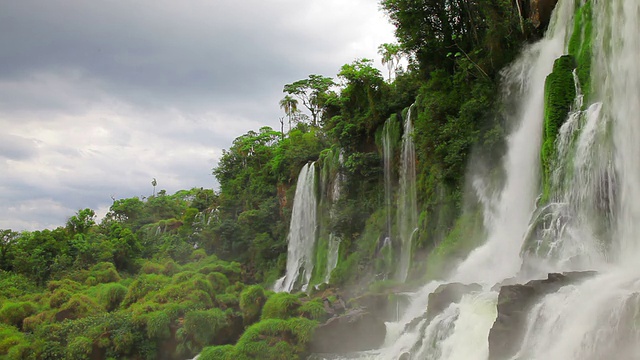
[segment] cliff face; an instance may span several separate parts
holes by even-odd
[[[550,22],[551,14],[556,5],[559,0],[517,0],[522,17],[530,20],[534,27],[539,30],[545,30]]]

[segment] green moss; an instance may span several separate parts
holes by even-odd
[[[71,298],[72,294],[71,292],[64,288],[60,288],[55,290],[52,294],[49,299],[49,306],[52,308],[58,308],[68,301]]]
[[[311,320],[317,320],[319,321],[324,319],[327,317],[327,313],[325,309],[321,298],[315,298],[311,300],[304,302],[300,308],[299,307],[299,312],[300,316],[304,317]]]
[[[255,323],[259,318],[263,307],[267,299],[263,288],[259,285],[252,285],[245,288],[240,295],[239,307],[242,313],[244,324],[249,325]]]
[[[234,360],[238,358],[235,355],[235,349],[233,345],[224,345],[220,346],[207,347],[199,354],[198,360]]]
[[[565,121],[576,96],[574,80],[572,71],[575,67],[575,61],[573,56],[566,55],[557,59],[554,64],[552,73],[548,75],[545,82],[544,123],[543,141],[541,155],[543,174],[543,195],[541,201],[543,202],[547,201],[550,195],[551,179],[556,150],[555,143],[559,129]]]
[[[157,311],[148,314],[146,318],[146,333],[149,338],[152,339],[164,340],[169,338],[171,334],[171,328],[170,330],[171,320],[165,312],[161,311]]]
[[[208,280],[214,294],[217,294],[225,292],[225,290],[230,284],[230,282],[226,275],[220,272],[212,272],[207,275],[207,280]]]
[[[185,338],[192,340],[200,349],[205,346],[212,344],[218,332],[227,325],[227,318],[225,312],[219,309],[215,308],[214,309],[199,311],[192,311],[186,314],[183,327]]]
[[[117,309],[124,299],[127,294],[128,290],[126,287],[118,283],[108,283],[101,287],[98,293],[98,298],[100,302],[108,312],[113,311]]]
[[[55,318],[59,320],[72,319],[77,319],[87,317],[102,312],[103,308],[91,298],[82,294],[74,294],[60,309]]]
[[[0,309],[0,322],[9,325],[17,327],[19,329],[21,329],[23,324],[22,325],[24,319],[36,313],[37,312],[37,308],[36,304],[29,302],[5,302]]]
[[[79,360],[90,359],[93,347],[93,341],[86,337],[82,336],[78,336],[69,342],[66,353],[66,358],[72,360]]]
[[[282,293],[277,293],[269,297],[263,307],[261,319],[263,320],[276,318],[279,319],[287,319],[298,315],[298,309],[301,305],[300,299],[297,295],[284,292]]]
[[[132,304],[143,298],[144,296],[153,291],[156,291],[162,288],[169,282],[169,278],[160,275],[150,274],[148,275],[142,275],[129,286],[127,294],[124,299],[122,303],[122,307],[127,307]]]
[[[317,324],[317,322],[303,318],[293,318],[288,320],[272,319],[264,320],[251,326],[245,332],[238,341],[235,347],[235,355],[237,359],[262,359],[266,360],[297,359],[303,354]]]
[[[592,45],[593,35],[592,26],[593,17],[592,8],[592,0],[587,0],[582,6],[577,9],[574,20],[574,27],[572,36],[569,43],[569,54],[573,56],[576,60],[577,66],[577,73],[584,99],[584,106],[588,105],[591,91],[591,77]]]

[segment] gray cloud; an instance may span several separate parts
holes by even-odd
[[[172,193],[181,189],[216,186],[211,172],[224,148],[228,148],[235,137],[265,125],[277,128],[283,85],[305,77],[312,73],[335,76],[341,65],[360,57],[375,57],[377,44],[392,41],[391,28],[377,11],[377,0],[311,0],[307,1],[209,0],[146,0],[130,1],[23,0],[1,2],[0,7],[0,142],[0,228],[19,230],[59,226],[78,209],[89,207],[104,215],[112,197],[148,196],[152,192],[151,179],[156,177],[159,188]]]

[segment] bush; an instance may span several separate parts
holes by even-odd
[[[298,315],[298,309],[301,305],[300,299],[296,295],[284,292],[282,293],[277,293],[268,298],[263,307],[261,319],[263,320],[276,318],[279,319],[288,319]]]
[[[118,308],[124,299],[127,294],[127,288],[119,283],[110,283],[101,288],[99,294],[99,299],[101,303],[108,312],[110,312]]]
[[[215,309],[196,311],[192,311],[186,314],[183,327],[186,338],[191,339],[200,348],[204,346],[212,344],[217,333],[221,329],[227,324],[226,319],[226,315],[221,309],[213,308]]]
[[[261,359],[266,360],[297,359],[305,352],[307,344],[310,340],[314,330],[317,325],[317,322],[303,318],[293,318],[288,320],[274,319],[264,320],[251,326],[245,332],[238,341],[235,347],[236,359]]]
[[[170,337],[171,333],[170,327],[171,321],[169,317],[165,312],[161,311],[157,311],[148,314],[146,320],[146,330],[147,336],[151,339],[164,340]]]
[[[240,295],[240,300],[239,304],[245,325],[249,325],[259,320],[262,309],[267,299],[265,295],[264,290],[260,285],[253,285],[245,288]]]
[[[79,360],[90,359],[92,351],[93,345],[92,340],[86,337],[82,336],[78,336],[69,342],[67,349],[66,356],[67,359],[75,360]]]
[[[37,311],[36,305],[30,302],[5,302],[0,310],[0,322],[9,325],[14,326],[19,329],[22,329],[23,320],[28,317],[35,314]]]

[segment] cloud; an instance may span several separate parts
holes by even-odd
[[[156,177],[159,188],[172,192],[193,187],[216,187],[211,171],[224,148],[228,148],[235,137],[266,125],[278,129],[283,85],[304,78],[313,73],[334,77],[342,65],[360,57],[376,57],[378,43],[392,41],[392,30],[378,11],[377,0],[311,0],[302,2],[291,0],[258,1],[158,0],[124,1],[21,0],[3,3],[0,15],[0,162],[0,228],[35,229],[62,225],[78,209],[89,207],[105,213],[113,197],[148,196],[152,192],[151,179]]]

